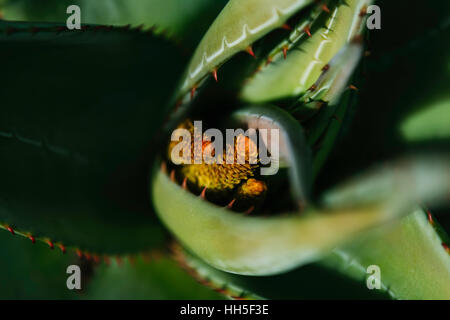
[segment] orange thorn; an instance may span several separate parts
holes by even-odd
[[[94,262],[97,264],[101,263],[100,262],[100,257],[99,256],[95,254],[96,255],[93,255]]]
[[[330,65],[328,64],[326,64],[322,69],[322,71],[328,71],[330,69]]]
[[[187,190],[187,177],[185,177],[182,183],[182,188],[186,190]]]
[[[12,227],[8,226],[6,227],[9,232],[13,235],[15,235],[14,229]]]
[[[31,234],[27,237],[32,241],[32,244],[35,244],[35,239]]]
[[[140,254],[141,257],[144,262],[148,263],[151,259],[150,255],[148,254],[150,253],[144,253],[144,252]]]
[[[283,24],[281,27],[282,29],[290,31],[292,30],[292,27],[287,24]]]
[[[364,39],[362,35],[358,35],[354,36],[351,40],[352,43],[359,44],[363,43]]]
[[[365,7],[361,9],[359,15],[359,17],[364,17],[367,13],[367,7]]]
[[[13,27],[10,27],[6,29],[6,34],[9,35],[15,33],[13,32],[17,32],[18,29],[17,29]]]
[[[328,13],[330,13],[330,11],[326,4],[323,4],[321,7],[322,10]]]
[[[58,26],[60,27],[56,27],[57,34],[59,34],[59,33],[67,30],[65,25],[64,27],[62,26]]]
[[[253,57],[255,57],[255,55],[253,51],[253,48],[250,46],[246,48],[245,51]]]
[[[54,248],[54,245],[52,241],[51,240],[47,240],[47,244],[48,244],[51,250],[55,249]]]
[[[442,243],[442,245],[448,254],[450,254],[450,248],[444,243]]]
[[[183,103],[181,99],[179,100],[177,100],[175,104],[174,111],[172,112],[175,112],[179,109],[182,104]]]
[[[357,91],[359,90],[356,86],[352,85],[349,85],[348,88],[352,90]]]
[[[190,97],[190,98],[192,101],[194,97],[196,92],[197,88],[196,86],[193,86],[191,90]]]
[[[236,199],[233,199],[227,206],[228,209],[231,209],[236,201]]]
[[[111,262],[109,257],[108,256],[104,256],[103,258],[104,262],[108,265],[110,265]]]
[[[86,258],[86,260],[90,261],[91,257],[91,255],[87,252],[84,253],[84,254]]]
[[[32,26],[31,31],[33,35],[39,32],[40,30],[41,29],[37,27],[33,27]]]
[[[221,294],[226,294],[226,292],[227,292],[225,288],[218,288],[213,290],[215,290],[215,291]]]
[[[151,253],[154,260],[159,260],[163,257],[162,256],[161,252],[157,251],[155,251]]]
[[[326,104],[323,102],[319,101],[315,104],[315,108],[318,110],[319,110]]]
[[[79,258],[82,259],[83,255],[80,249],[76,249],[76,253]]]
[[[307,90],[311,91],[315,91],[317,88],[317,86],[315,85],[313,85]]]
[[[202,191],[200,195],[201,198],[204,199],[206,198],[206,192],[207,188],[205,187]]]
[[[305,203],[302,201],[298,201],[298,208],[300,213],[304,211],[305,207]]]
[[[167,173],[167,166],[165,162],[163,161],[161,164],[161,171],[165,173]]]
[[[249,215],[250,214],[254,211],[255,207],[253,206],[251,206],[245,213],[245,215]]]
[[[64,255],[66,253],[66,249],[63,244],[58,244],[58,245]]]
[[[307,26],[304,28],[304,32],[310,37],[312,37],[311,31],[309,26]]]
[[[212,74],[216,82],[218,82],[217,68],[216,70],[215,68],[212,72]]]
[[[284,59],[288,58],[287,57],[287,55],[288,47],[286,46],[283,47],[283,51]]]
[[[429,223],[432,225],[434,225],[434,221],[430,211],[428,210],[427,209],[427,214]]]
[[[340,123],[342,123],[341,119],[336,115],[332,115],[334,116],[332,117]]]
[[[176,182],[175,175],[175,170],[173,169],[170,174],[170,177],[171,181]]]
[[[270,57],[268,57],[266,62],[266,66],[270,64],[271,62],[272,64],[272,58]]]
[[[136,261],[136,258],[135,257],[130,255],[130,256],[127,257],[130,264],[131,265],[135,265]]]

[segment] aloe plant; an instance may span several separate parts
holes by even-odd
[[[214,299],[225,297],[236,299],[320,298],[450,299],[450,261],[447,235],[450,186],[449,122],[450,116],[449,76],[448,1],[435,0],[419,10],[407,1],[376,2],[382,9],[382,29],[369,31],[365,25],[371,0],[270,0],[189,1],[187,14],[180,15],[177,7],[186,1],[69,1],[82,9],[82,30],[68,30],[65,25],[67,2],[51,1],[41,4],[25,0],[4,0],[0,2],[0,55],[2,62],[0,121],[0,211],[2,274],[13,272],[13,277],[2,280],[2,298],[65,298]],[[177,128],[193,134],[194,121],[222,129],[277,129],[279,140],[266,137],[265,144],[271,162],[279,167],[275,175],[261,175],[261,169],[267,169],[260,144],[256,149],[257,162],[180,164],[171,157],[174,146],[171,135]],[[84,281],[82,291],[69,291],[65,286],[67,265],[80,264]],[[379,289],[368,288],[372,267],[380,269]],[[398,10],[412,21],[399,21]],[[237,151],[239,135],[230,148]],[[194,139],[186,144],[195,149]],[[225,149],[223,160],[231,157]]]

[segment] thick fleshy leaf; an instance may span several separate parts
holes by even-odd
[[[32,244],[30,240],[17,236],[15,237],[5,232],[0,232],[0,299],[76,299],[81,297],[81,292],[77,290],[72,291],[67,288],[66,281],[69,276],[66,272],[69,265],[79,265],[81,268],[81,287],[83,290],[89,275],[88,269],[83,266],[74,254],[69,253],[65,255],[58,249],[51,250],[48,245],[41,243]]]
[[[443,246],[444,240],[440,237],[422,209],[419,209],[396,224],[387,228],[381,228],[365,235],[365,237],[344,248],[338,249],[328,258],[321,263],[325,266],[334,269],[351,278],[361,281],[364,286],[367,275],[367,271],[370,266],[375,266],[379,268],[380,290],[388,292],[392,298],[401,299],[450,299],[450,252]]]
[[[448,157],[438,157],[395,162],[385,168],[374,170],[368,174],[336,188],[324,195],[324,209],[310,209],[301,215],[293,213],[282,215],[278,213],[271,217],[253,217],[239,214],[210,203],[199,197],[194,195],[170,180],[169,176],[161,170],[156,170],[152,183],[153,189],[152,197],[158,214],[166,225],[186,247],[215,268],[229,272],[246,275],[268,275],[280,273],[317,260],[334,248],[352,239],[363,231],[390,221],[406,214],[420,202],[428,202],[438,203],[447,199],[450,194],[450,167]]]
[[[299,96],[307,92],[316,82],[322,73],[328,73],[324,69],[343,47],[364,29],[354,27],[363,24],[364,18],[359,13],[370,4],[371,0],[349,0],[344,2],[337,1],[331,11],[326,22],[308,39],[291,49],[291,53],[286,57],[285,61],[269,64],[263,71],[256,74],[243,89],[242,95],[244,100],[255,103]],[[355,58],[357,63],[359,53],[355,54],[348,52],[344,54]],[[339,66],[331,66],[331,70]]]
[[[245,50],[256,41],[275,29],[280,27],[285,23],[287,19],[295,14],[300,10],[313,2],[312,0],[280,0],[276,2],[269,0],[230,0],[204,36],[196,50],[192,58],[179,91],[179,96],[183,95],[199,84],[204,78],[237,53]],[[253,51],[249,52],[253,55]]]
[[[102,265],[95,269],[93,278],[86,289],[86,295],[82,298],[91,299],[114,299],[127,300],[131,299],[135,300],[162,299],[187,299],[191,300],[202,299],[222,299],[222,296],[198,283],[183,270],[171,259],[165,256],[150,256],[148,257],[138,257],[132,260],[128,259],[121,261],[120,264],[113,262],[110,266]]]
[[[180,247],[176,247],[175,256],[182,266],[189,270],[191,274],[209,287],[229,297],[237,299],[259,299],[263,298],[276,299],[423,299],[449,299],[450,254],[441,243],[445,240],[435,231],[436,221],[429,222],[423,210],[419,209],[393,225],[372,231],[350,245],[336,250],[326,258],[316,263],[305,266],[281,275],[266,277],[251,277],[227,273],[213,268]],[[373,284],[369,277],[373,272],[370,266],[380,267],[380,288],[368,287],[368,283]]]
[[[323,266],[319,264],[311,264],[280,275],[268,276],[246,276],[229,273],[218,270],[212,267],[190,253],[178,246],[174,250],[174,255],[177,261],[194,277],[199,281],[208,287],[230,298],[240,300],[269,299],[388,299],[389,295],[385,291],[369,290],[361,282],[340,274],[334,270]]]
[[[164,233],[152,211],[147,195],[149,167],[157,149],[156,136],[169,111],[167,102],[184,67],[185,59],[171,42],[162,37],[140,32],[91,26],[79,31],[68,31],[63,27],[53,25],[0,22],[0,60],[9,62],[3,64],[0,85],[1,106],[0,111],[0,162],[2,181],[0,188],[0,220],[3,225],[38,236],[99,253],[120,253],[141,250],[160,244],[164,239]]]
[[[354,207],[362,205],[387,202],[391,202],[396,206],[398,210],[405,209],[416,203],[429,203],[436,206],[447,203],[450,192],[450,155],[446,154],[440,155],[432,155],[408,157],[397,160],[384,163],[362,173],[343,183],[339,184],[330,190],[324,193],[322,197],[322,203],[328,207],[338,208],[347,207]]]
[[[271,155],[271,165],[277,169],[284,166],[289,167],[289,180],[291,187],[293,199],[303,207],[307,205],[309,201],[311,184],[310,172],[311,164],[311,152],[306,143],[303,129],[299,123],[285,111],[273,106],[261,106],[256,105],[240,109],[231,116],[239,122],[243,123],[249,128],[257,130],[265,129],[267,133],[266,141],[263,142]],[[269,133],[275,129],[278,133],[278,141]],[[277,151],[271,149],[274,144]],[[274,157],[275,153],[278,157]]]
[[[450,141],[450,94],[443,97],[437,97],[436,101],[434,101],[427,103],[412,114],[406,116],[402,122],[399,130],[403,138],[407,141],[412,143],[417,142],[423,142],[436,140],[439,141],[443,140]],[[449,74],[449,80],[450,82],[450,71]],[[450,57],[450,51],[449,53],[449,59]]]
[[[141,25],[145,27],[157,26],[183,39],[183,43],[192,46],[196,44],[228,0],[193,0],[187,1],[181,0],[56,0],[36,1],[32,0],[7,0],[0,3],[0,10],[5,20],[14,20],[38,22],[65,22],[69,16],[66,12],[67,7],[71,5],[78,5],[81,10],[82,24],[96,24],[120,26],[130,25],[135,27]]]
[[[321,175],[322,184],[326,187],[372,164],[394,157],[399,154],[448,150],[450,145],[447,133],[448,127],[448,84],[450,80],[450,70],[448,66],[450,50],[450,42],[448,16],[450,5],[449,1],[432,0],[426,7],[406,1],[390,1],[382,4],[382,29],[369,32],[369,45],[367,56],[363,58],[363,74],[358,80],[358,104],[351,108],[349,116],[353,123],[345,129],[339,148],[335,148]],[[415,23],[405,30],[403,21],[397,17],[400,11]],[[402,29],[401,36],[395,31]]]

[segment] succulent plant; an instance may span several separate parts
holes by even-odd
[[[2,61],[0,120],[0,227],[16,237],[1,232],[1,278],[3,298],[121,298],[204,299],[226,297],[235,299],[332,298],[450,299],[450,251],[447,238],[450,183],[449,8],[449,1],[433,0],[425,7],[405,1],[377,1],[382,10],[382,29],[370,31],[365,26],[372,0],[267,0],[63,1],[0,0],[0,57]],[[244,133],[235,135],[230,146],[212,148],[213,136],[199,132],[202,143],[196,146],[196,120],[211,128],[253,130],[259,134],[268,129],[276,129],[256,146]],[[183,145],[191,153],[208,150],[216,156],[211,162],[179,163],[172,156],[178,140],[172,139],[175,128],[195,136]],[[67,289],[65,268],[73,263],[82,266],[83,290],[76,293]],[[65,23],[67,5],[80,5],[82,16],[82,30],[67,30]],[[381,271],[380,288],[370,288],[370,271],[374,266]],[[261,174],[275,163],[277,168],[271,175]],[[243,162],[226,162],[235,159],[244,150]],[[399,20],[399,11],[408,21]]]

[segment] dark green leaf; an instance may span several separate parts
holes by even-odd
[[[92,27],[79,31],[67,31],[56,26],[0,22],[0,59],[4,61],[0,83],[1,106],[0,111],[0,169],[2,180],[0,187],[0,221],[22,231],[27,231],[38,237],[48,237],[63,244],[102,253],[119,253],[147,249],[164,241],[164,233],[152,211],[148,198],[148,174],[153,157],[157,151],[156,136],[170,109],[167,103],[185,64],[185,58],[179,54],[173,44],[161,37],[137,31]]]
[[[348,117],[353,122],[341,134],[338,146],[334,149],[320,177],[322,184],[328,186],[373,164],[403,154],[448,150],[450,143],[447,135],[448,125],[447,117],[449,100],[448,87],[450,76],[448,64],[450,52],[450,39],[449,35],[450,17],[448,13],[450,8],[448,1],[433,0],[426,6],[408,1],[383,1],[379,3],[383,13],[381,30],[373,30],[369,32],[368,51],[369,55],[363,59],[363,73],[357,83],[358,89],[358,104],[349,108]],[[399,18],[399,11],[402,17],[409,17],[405,19]]]
[[[68,5],[78,5],[81,10],[82,23],[122,26],[129,24],[133,26],[143,25],[149,27],[155,25],[183,38],[183,42],[192,47],[200,40],[204,33],[228,0],[140,0],[47,0],[43,1],[27,0],[6,0],[3,5],[0,0],[0,9],[3,13],[4,19],[39,22],[65,22],[69,15],[65,12]]]
[[[63,255],[59,249],[52,250],[46,245],[42,243],[37,243],[33,245],[30,240],[12,235],[4,232],[0,232],[0,299],[75,299],[81,297],[80,292],[69,290],[66,285],[67,277],[70,276],[66,272],[68,266],[74,264],[82,266],[74,254],[69,254]],[[82,289],[88,274],[84,268],[81,269]]]
[[[114,263],[110,266],[102,266],[95,270],[95,275],[87,289],[86,299],[135,299],[133,300],[147,299],[222,299],[220,295],[198,283],[184,271],[172,260],[167,257],[149,258],[151,260],[146,260],[140,257],[133,261],[127,260],[120,264]]]
[[[307,265],[290,272],[279,275],[261,277],[245,276],[228,273],[218,270],[208,265],[189,253],[182,251],[177,253],[178,259],[189,268],[194,275],[216,290],[220,290],[229,297],[247,299],[372,299],[386,299],[390,297],[384,292],[369,291],[361,282],[345,277],[334,271],[317,264]]]

